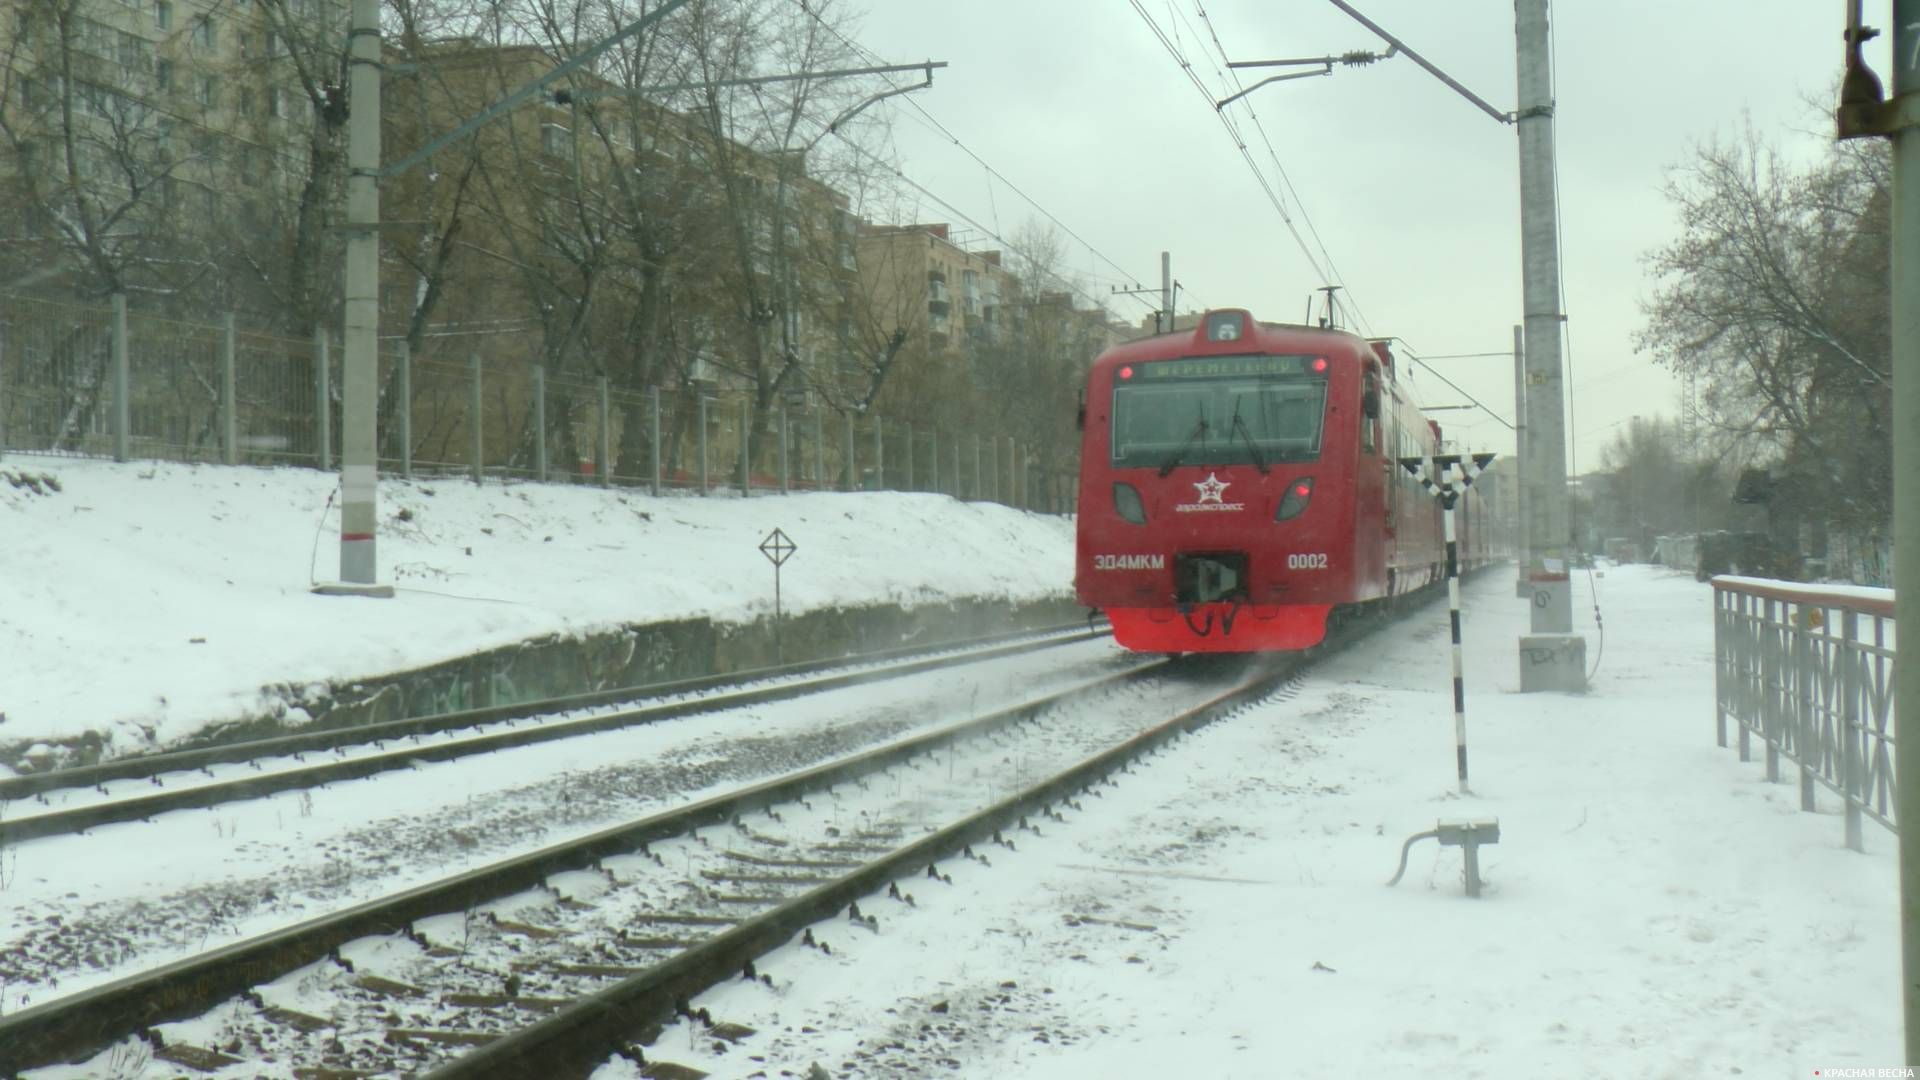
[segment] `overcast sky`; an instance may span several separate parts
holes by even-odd
[[[858,39],[892,63],[931,58],[952,64],[912,100],[1086,243],[1072,243],[1072,265],[1100,293],[1127,276],[1157,288],[1160,250],[1171,250],[1181,306],[1246,307],[1263,319],[1300,321],[1309,291],[1324,283],[1199,93],[1129,0],[968,0],[964,5],[868,0]],[[1631,347],[1650,286],[1641,258],[1677,234],[1662,188],[1666,171],[1702,141],[1735,135],[1747,113],[1757,129],[1801,155],[1816,154],[1827,123],[1806,101],[1828,97],[1842,60],[1843,5],[1836,0],[1563,0],[1552,5],[1557,53],[1557,133],[1576,468],[1597,467],[1600,449],[1635,415],[1679,415],[1680,384]],[[1397,335],[1428,355],[1507,351],[1521,308],[1516,135],[1402,57],[1378,65],[1267,86],[1249,98],[1305,212],[1286,202],[1316,261],[1335,265],[1373,336]],[[1353,5],[1504,112],[1516,101],[1512,4],[1503,0],[1355,0]],[[1326,55],[1385,44],[1325,0],[1199,0],[1232,60]],[[1036,209],[896,99],[887,105],[899,159],[909,177],[994,232],[1009,237]],[[1215,48],[1194,0],[1140,0],[1212,87],[1220,85]],[[1510,421],[1514,383],[1508,358],[1433,360],[1436,369]],[[1446,427],[1473,447],[1511,451],[1512,434],[1482,411],[1439,413]],[[1270,184],[1276,167],[1242,105],[1231,105]],[[1419,392],[1428,404],[1458,404],[1462,397],[1422,371]],[[954,220],[955,214],[929,199],[916,212],[921,221]],[[1890,0],[1868,0],[1868,23],[1885,26]],[[1149,306],[1121,298],[1112,308],[1136,321]]]

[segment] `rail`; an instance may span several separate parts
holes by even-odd
[[[773,703],[819,692],[983,661],[1090,639],[1100,633],[1076,626],[958,643],[937,652],[899,650],[642,687],[600,691],[566,697],[270,738],[188,751],[121,759],[99,765],[0,779],[0,810],[11,799],[30,794],[44,808],[0,816],[0,846],[154,816],[172,810],[207,807],[414,767],[417,762],[447,760],[748,705]],[[141,781],[132,795],[116,791],[111,798],[67,807],[48,802],[47,793],[92,787],[107,795],[107,782]],[[254,769],[216,780],[210,765],[249,763]],[[575,717],[566,713],[659,698],[617,711]],[[340,758],[305,764],[303,754],[329,751]],[[369,746],[374,750],[348,757],[345,748]],[[540,722],[522,728],[512,721],[531,718]],[[445,742],[421,743],[427,736],[448,736]],[[192,773],[201,772],[209,779],[198,783]],[[261,763],[279,758],[271,769]],[[149,784],[165,791],[147,793]]]
[[[1155,657],[949,725],[638,819],[357,905],[0,1017],[0,1077],[81,1058],[127,1034],[206,1012],[229,997],[336,954],[350,940],[402,931],[417,935],[414,923],[440,914],[463,912],[520,891],[546,889],[550,875],[589,868],[701,827],[728,825],[744,815],[772,808],[839,783],[849,783],[961,741],[1016,726],[1057,703],[1137,681],[1165,668],[1169,661]],[[1135,755],[1158,743],[1137,738],[1125,744]],[[925,845],[909,848],[916,858],[932,859]],[[759,939],[763,951],[780,943]],[[593,1051],[604,1059],[608,1048]]]
[[[1892,590],[1853,587],[1812,587],[1751,578],[1715,576],[1716,737],[1719,746],[1727,747],[1730,719],[1736,727],[1740,761],[1751,761],[1751,742],[1756,735],[1765,746],[1768,781],[1779,782],[1783,756],[1798,765],[1801,810],[1816,812],[1816,787],[1823,785],[1843,799],[1847,847],[1864,851],[1863,819],[1870,818],[1897,833],[1893,745],[1897,736],[1894,696],[1895,619]]]

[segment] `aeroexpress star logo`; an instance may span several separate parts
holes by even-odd
[[[1175,510],[1181,512],[1205,512],[1238,511],[1243,510],[1246,505],[1242,502],[1224,502],[1223,493],[1232,483],[1219,481],[1216,473],[1210,473],[1206,480],[1194,483],[1197,493],[1197,497],[1194,503],[1176,505]]]

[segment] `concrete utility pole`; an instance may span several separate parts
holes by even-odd
[[[1520,169],[1527,449],[1521,456],[1531,601],[1531,633],[1520,640],[1521,691],[1578,690],[1585,687],[1585,638],[1572,633],[1570,559],[1560,325],[1565,317],[1560,313],[1549,34],[1547,0],[1516,0],[1517,121]]]
[[[1528,441],[1528,428],[1526,422],[1526,373],[1522,326],[1513,326],[1513,351],[1515,390],[1515,420],[1514,427],[1518,462],[1529,461],[1531,451]],[[1531,552],[1526,525],[1528,506],[1525,482],[1516,472],[1515,497],[1515,516],[1517,551],[1517,569],[1516,596],[1530,599],[1532,592],[1530,580]]]
[[[1920,0],[1894,0],[1894,108],[1903,119],[1893,134],[1894,153],[1892,187],[1892,336],[1896,624],[1920,628],[1920,136],[1912,106],[1920,102]],[[1913,739],[1896,743],[1900,837],[1901,912],[1906,1063],[1920,1066],[1920,750]],[[1920,721],[1920,667],[1914,650],[1904,650],[1896,656],[1896,716]]]
[[[380,95],[383,70],[379,29],[380,0],[352,0],[349,53],[349,115],[342,394],[340,582],[316,588],[323,593],[391,597],[393,588],[376,582],[376,447],[379,220]]]
[[[348,241],[345,260],[342,404],[342,472],[341,583],[318,586],[316,593],[392,596],[392,587],[376,584],[376,438],[379,263],[379,181],[424,163],[438,152],[526,103],[690,1],[666,0],[613,34],[574,55],[451,130],[435,138],[383,169],[380,163],[382,53],[379,0],[351,0],[347,208]],[[932,85],[932,69],[948,65],[930,60],[920,64],[879,66],[824,72],[809,72],[617,91],[625,95],[704,86],[752,85],[908,70],[925,70],[926,82],[872,96],[833,122],[837,125],[876,100]]]
[[[1521,691],[1583,689],[1585,684],[1585,638],[1572,633],[1570,567],[1572,553],[1567,510],[1564,400],[1560,346],[1559,278],[1555,200],[1551,82],[1547,0],[1515,0],[1518,109],[1512,115],[1498,110],[1344,0],[1328,1],[1392,45],[1388,55],[1403,54],[1500,123],[1518,124],[1521,189],[1525,384],[1519,409],[1526,424],[1520,459],[1524,577],[1532,608],[1531,633],[1520,640]]]
[[[1840,138],[1890,136],[1893,147],[1891,230],[1891,362],[1893,381],[1894,544],[1896,624],[1920,627],[1920,0],[1893,0],[1893,99],[1885,100],[1879,78],[1863,63],[1862,46],[1879,32],[1862,25],[1862,0],[1849,0],[1845,68],[1836,120]],[[1900,910],[1903,968],[1903,1005],[1906,1063],[1920,1066],[1920,823],[1920,753],[1912,740],[1896,739],[1895,758],[1900,864]],[[1920,670],[1913,662],[1914,650],[1898,650],[1895,659],[1895,717],[1920,718]]]

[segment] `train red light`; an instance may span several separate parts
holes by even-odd
[[[1119,378],[1123,380],[1131,379],[1134,373],[1132,366],[1124,366],[1119,369]]]
[[[1290,485],[1275,512],[1274,521],[1285,521],[1299,516],[1308,507],[1314,487],[1313,478],[1302,478]]]
[[[1317,357],[1312,364],[1312,370],[1316,373],[1324,373],[1328,367],[1328,362],[1326,358],[1322,357]]]

